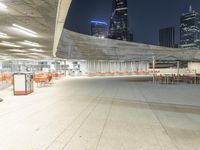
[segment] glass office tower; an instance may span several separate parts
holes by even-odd
[[[129,41],[128,23],[128,11],[127,0],[113,0],[112,5],[112,15],[110,21],[109,34],[109,38],[114,39],[120,40]]]
[[[161,46],[174,48],[175,46],[175,27],[169,27],[161,29],[159,31],[159,45]]]
[[[91,35],[94,36],[101,38],[106,38],[108,35],[108,26],[106,22],[95,21],[91,21]]]
[[[189,13],[183,14],[181,17],[180,37],[180,44],[182,48],[199,49],[200,49],[200,16],[196,11],[192,10],[192,8],[190,5]]]

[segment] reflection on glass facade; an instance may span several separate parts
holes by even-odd
[[[169,27],[161,29],[159,31],[159,44],[160,46],[169,47],[173,47],[171,48],[175,47],[175,27]]]
[[[97,37],[102,38],[106,38],[108,34],[108,26],[106,22],[95,21],[91,21],[91,35]]]
[[[180,36],[180,44],[182,48],[200,49],[200,15],[192,9],[191,5],[190,8],[189,13],[181,15],[181,19]]]
[[[113,0],[112,5],[112,15],[110,21],[109,34],[109,38],[114,39],[127,41],[129,40],[128,23],[128,13],[127,0]]]

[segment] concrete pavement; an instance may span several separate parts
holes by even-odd
[[[200,144],[200,85],[166,85],[154,84],[150,82],[136,82],[130,77],[123,78],[117,77],[115,78],[74,78],[57,81],[52,87],[36,88],[35,93],[27,96],[13,96],[11,88],[1,91],[1,98],[5,99],[0,104],[0,149],[3,150],[199,150]]]

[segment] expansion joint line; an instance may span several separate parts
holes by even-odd
[[[101,100],[98,96],[97,101],[98,101],[92,109],[87,115],[84,120],[80,123],[80,125],[73,134],[70,138],[68,142],[63,146],[61,150],[64,150],[71,141],[73,137],[77,134],[79,130],[84,124],[88,119],[89,117],[96,108],[99,103],[100,103]],[[82,114],[81,112],[80,116]]]
[[[52,146],[54,142],[62,136],[73,124],[88,108],[94,103],[96,99],[92,99],[94,100],[90,100],[92,101],[84,108],[83,109],[71,122],[66,128],[64,128],[60,134],[44,149],[47,150]],[[63,150],[65,147],[64,145]],[[67,145],[66,143],[65,145]]]
[[[101,133],[97,144],[95,150],[98,150],[101,140],[101,139],[103,136],[103,134],[104,132],[109,119],[110,114],[112,109],[113,103],[113,101],[112,101],[109,108],[109,111],[106,117],[106,121],[104,123],[103,128]]]
[[[167,135],[170,139],[170,140],[173,144],[177,150],[180,150],[176,144],[172,139],[172,138],[167,130],[162,122],[156,114],[154,110],[152,108],[148,102],[147,98],[146,97],[142,91],[141,93],[144,99],[146,104],[147,104],[149,108],[152,112],[160,124],[162,128]],[[160,145],[159,143],[159,145],[162,150],[162,147]]]
[[[97,144],[95,150],[98,150],[100,143],[104,133],[107,123],[108,123],[111,112],[113,106],[114,100],[115,99],[117,94],[119,90],[119,86],[117,86],[116,92],[112,99],[109,109],[109,111],[106,117],[106,121],[104,123],[102,131]]]

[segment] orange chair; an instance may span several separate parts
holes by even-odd
[[[4,75],[0,74],[0,82],[4,81],[3,80],[3,76]]]

